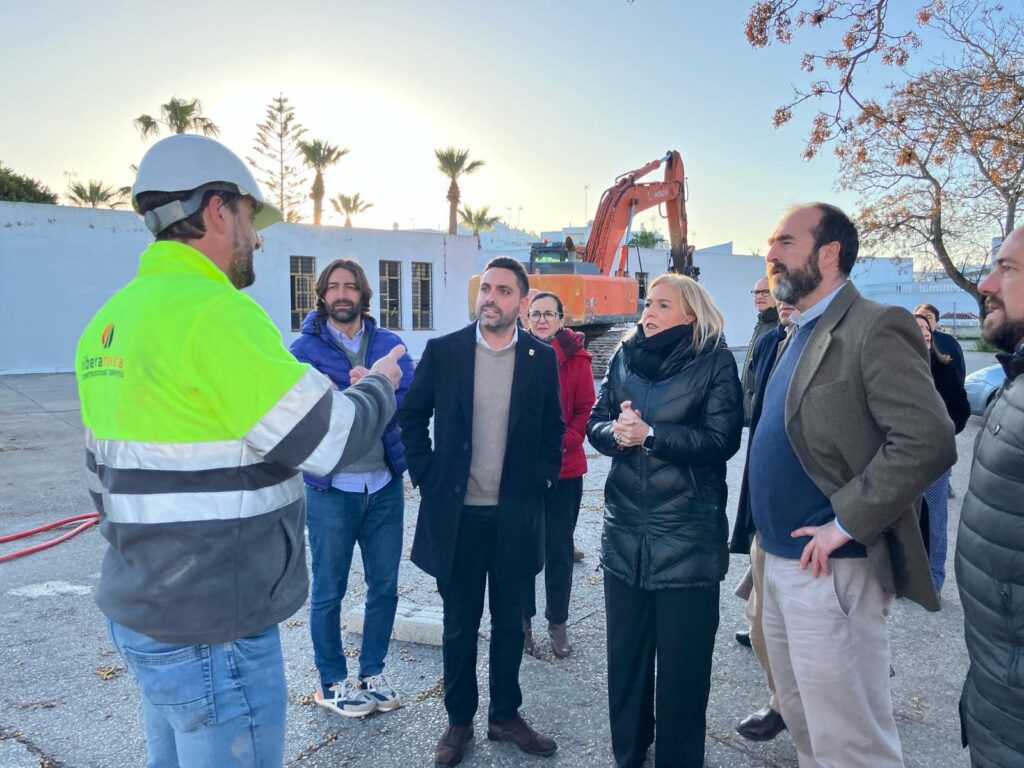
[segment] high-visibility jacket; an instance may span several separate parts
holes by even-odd
[[[138,275],[99,310],[79,340],[75,367],[84,424],[91,497],[101,515],[100,530],[110,545],[103,562],[96,602],[109,618],[160,641],[185,644],[223,642],[257,633],[293,614],[303,603],[308,590],[304,540],[304,494],[299,469],[326,476],[377,442],[395,410],[394,391],[384,376],[372,375],[341,393],[322,374],[291,356],[266,312],[246,294],[235,289],[223,272],[201,252],[179,242],[161,240],[142,253]]]

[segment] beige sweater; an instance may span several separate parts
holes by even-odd
[[[472,432],[472,452],[469,477],[464,504],[471,506],[493,506],[498,504],[501,479],[506,448],[512,384],[515,360],[515,345],[498,351],[477,343],[475,357]]]

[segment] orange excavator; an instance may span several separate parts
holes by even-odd
[[[636,322],[642,308],[639,284],[636,277],[627,274],[628,243],[635,214],[664,204],[670,239],[671,270],[697,279],[699,271],[692,262],[693,247],[687,241],[687,226],[684,166],[679,151],[671,150],[663,157],[618,177],[614,185],[603,193],[595,216],[590,239],[581,249],[569,238],[558,244],[537,244],[532,246],[527,270],[531,288],[556,293],[564,303],[564,324],[586,334],[588,350],[609,333],[614,326]],[[479,275],[471,278],[469,289],[470,315],[474,318],[475,300],[481,280]],[[637,181],[664,164],[664,181],[643,182]],[[610,343],[617,344],[621,333],[614,333]]]

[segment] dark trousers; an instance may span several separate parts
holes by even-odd
[[[604,577],[607,630],[608,686],[613,754],[620,768],[636,768],[644,762],[646,752],[656,736],[655,767],[660,768],[699,768],[704,765],[706,717],[714,642],[719,620],[719,586],[648,590],[634,588],[606,572]],[[655,716],[659,726],[655,734]]]
[[[483,610],[485,585],[488,591],[491,628],[489,667],[490,706],[488,712],[489,722],[502,721],[515,717],[522,702],[519,674],[523,645],[522,619],[526,577],[495,579],[496,527],[494,519],[475,515],[464,508],[459,528],[451,577],[447,582],[437,581],[443,603],[443,645],[444,701],[451,726],[471,725],[478,706],[479,697],[476,670],[478,633]]]
[[[573,569],[573,535],[579,513],[582,496],[583,478],[562,479],[544,495],[545,547],[544,577],[546,597],[545,616],[550,623],[563,624],[567,622]],[[530,619],[536,615],[535,579],[527,586],[525,618]]]

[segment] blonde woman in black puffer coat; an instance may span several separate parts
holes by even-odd
[[[725,345],[722,316],[706,290],[688,277],[666,273],[653,281],[639,325],[614,355],[588,424],[590,444],[614,460],[605,485],[605,513],[601,557],[605,578],[609,699],[613,753],[621,768],[640,767],[651,744],[656,740],[655,766],[704,766],[705,713],[709,694],[712,652],[719,618],[719,585],[727,570],[726,461],[738,451],[743,421],[742,390],[734,357]]]

